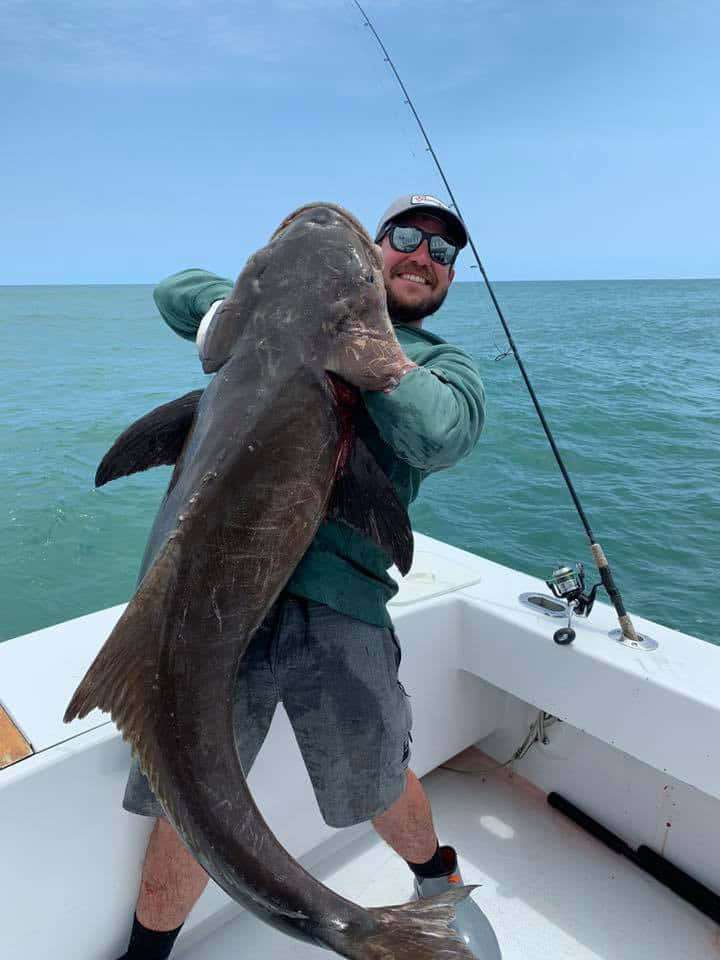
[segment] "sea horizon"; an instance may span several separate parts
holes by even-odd
[[[572,278],[542,278],[538,279],[528,278],[489,278],[491,283],[557,283],[654,282],[712,282],[720,280],[720,276],[682,276],[680,277],[594,277]],[[156,286],[163,277],[152,280],[113,280],[91,281],[38,282],[26,283],[0,282],[0,288],[67,287],[112,286]],[[478,283],[485,284],[484,279],[455,279],[453,285]]]
[[[503,310],[591,525],[608,558],[629,611],[713,643],[720,643],[713,594],[720,575],[715,533],[720,525],[720,291],[717,278],[661,280],[497,281]],[[0,320],[7,356],[3,411],[1,523],[5,549],[0,557],[4,597],[0,641],[125,601],[132,594],[146,536],[169,478],[170,468],[158,468],[94,489],[95,467],[119,433],[148,410],[207,383],[192,343],[175,335],[161,320],[147,283],[0,285]],[[471,457],[428,478],[410,512],[415,530],[545,580],[557,563],[582,560],[593,571],[588,544],[490,300],[479,280],[453,284],[443,307],[425,325],[474,357],[486,388],[487,414],[484,432]]]

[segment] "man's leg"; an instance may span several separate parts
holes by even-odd
[[[417,864],[425,863],[432,858],[438,847],[438,840],[434,829],[430,805],[422,785],[412,771],[408,769],[406,773],[406,787],[398,800],[385,812],[372,820],[373,826],[386,843],[406,861]]]
[[[296,621],[291,644],[280,647],[277,665],[281,696],[293,727],[325,821],[331,826],[340,827],[371,820],[379,835],[407,862],[414,876],[414,896],[421,898],[447,893],[463,884],[454,848],[438,844],[428,800],[416,776],[407,767],[410,751],[411,713],[407,696],[397,677],[401,651],[393,631],[350,618],[312,601],[303,602],[303,620]],[[501,960],[493,929],[476,903],[468,897],[458,905],[453,926],[474,956],[488,960]]]
[[[401,650],[393,630],[348,617],[318,603],[297,598],[276,661],[281,696],[295,732],[324,819],[330,826],[339,827],[370,820],[382,838],[409,863],[416,876],[452,875],[455,864],[451,848],[439,848],[428,800],[416,776],[408,768],[412,720],[408,697],[398,679]]]
[[[121,960],[164,960],[169,954],[179,930],[207,884],[208,876],[192,857],[173,828],[164,816],[162,807],[155,798],[146,779],[135,762],[131,771],[123,805],[129,812],[157,818],[147,848],[131,937],[127,952]],[[236,743],[243,768],[248,773],[267,733],[277,704],[277,692],[271,668],[270,646],[282,623],[283,603],[281,598],[256,633],[247,651],[243,669],[238,677],[235,693],[236,729]]]
[[[415,897],[422,898],[440,895],[462,884],[455,850],[448,846],[440,847],[434,830],[429,803],[422,786],[412,771],[408,769],[406,787],[399,799],[386,812],[372,819],[375,829],[388,845],[408,863],[415,877],[414,884]],[[459,902],[453,924],[459,936],[477,958],[501,960],[501,954],[494,931],[479,906],[469,898]]]
[[[145,859],[136,910],[136,917],[144,927],[156,931],[171,931],[182,925],[208,883],[208,875],[196,862],[165,817],[157,819],[149,841]]]
[[[128,949],[120,960],[165,960],[171,953],[174,943],[187,916],[207,884],[208,876],[190,855],[175,831],[164,817],[158,817],[147,847],[138,899]]]

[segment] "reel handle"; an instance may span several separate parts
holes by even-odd
[[[554,634],[553,637],[554,642],[560,645],[568,645],[573,642],[576,636],[575,632],[571,627],[559,628]]]

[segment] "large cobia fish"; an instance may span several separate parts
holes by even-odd
[[[274,837],[252,801],[238,760],[233,735],[233,685],[247,643],[281,592],[328,513],[364,529],[406,572],[411,562],[412,538],[406,512],[367,449],[352,436],[352,406],[361,390],[391,390],[409,367],[387,315],[381,254],[361,225],[345,210],[331,204],[311,204],[289,215],[267,245],[251,257],[210,328],[203,368],[216,374],[207,388],[158,409],[129,428],[109,451],[98,472],[98,483],[161,463],[177,463],[152,530],[137,591],[71,699],[64,718],[68,722],[98,707],[108,712],[133,748],[171,823],[208,874],[232,897],[267,922],[298,938],[314,940],[349,958],[469,960],[473,956],[450,927],[457,905],[471,890],[467,887],[430,899],[394,907],[366,910],[335,894],[303,870]]]

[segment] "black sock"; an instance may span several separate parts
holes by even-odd
[[[166,960],[169,956],[182,925],[173,930],[167,931],[153,931],[143,926],[135,915],[127,952],[120,960]]]
[[[455,869],[456,863],[454,852],[451,847],[440,847],[439,843],[432,858],[424,863],[417,864],[407,861],[410,868],[417,877],[422,879],[440,877],[449,874]]]

